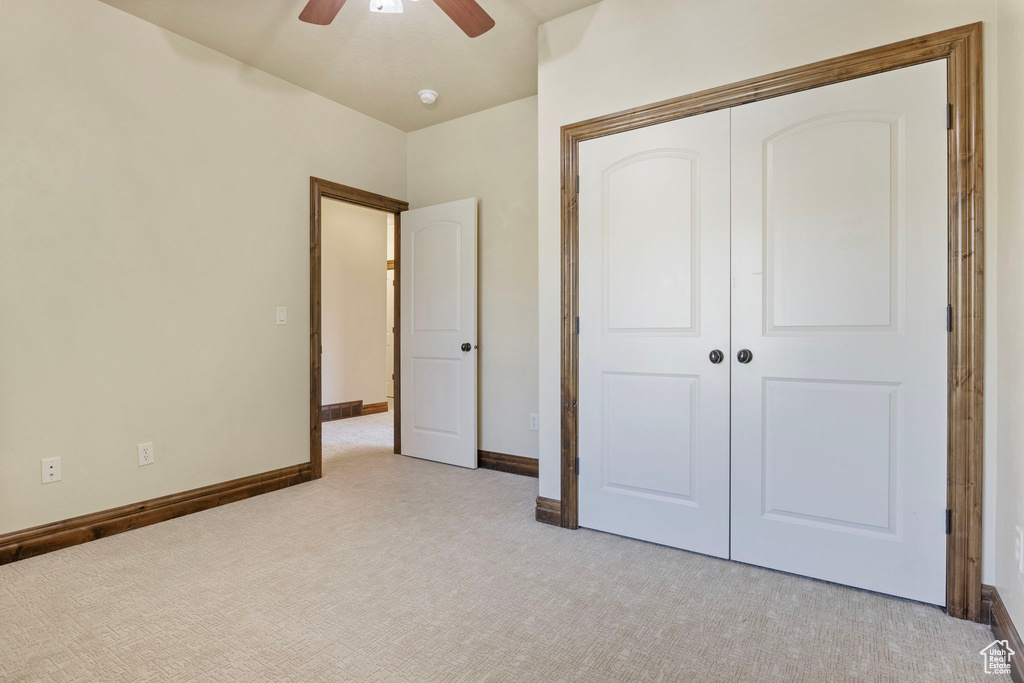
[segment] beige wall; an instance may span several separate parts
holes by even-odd
[[[537,432],[529,431],[529,415],[537,412],[537,128],[537,97],[532,97],[411,133],[408,139],[408,184],[412,209],[469,197],[479,198],[479,447],[484,450],[537,458]]]
[[[405,198],[406,134],[93,0],[3,0],[0,44],[0,534],[298,463],[308,458],[308,177],[313,175],[398,198]],[[63,482],[40,485],[40,457],[63,457]],[[156,464],[137,467],[136,443],[154,441]],[[274,324],[277,306],[288,306],[288,326]]]
[[[559,127],[573,122],[968,23],[986,20],[986,51],[991,58],[995,45],[995,0],[773,0],[767,3],[756,0],[607,0],[539,27],[539,278],[540,324],[539,389],[541,417],[540,450],[540,496],[560,499],[559,362],[560,318]],[[988,471],[994,472],[996,367],[995,344],[996,265],[992,257],[988,270],[988,323],[986,458]],[[988,59],[986,76],[987,106],[987,151],[995,152],[995,59]],[[995,524],[986,524],[985,581],[993,580]],[[995,501],[995,476],[986,479],[986,521],[992,521]],[[989,209],[993,210],[996,180],[994,164],[989,163]],[[989,221],[987,253],[995,255],[996,220]],[[1019,67],[1006,77],[1020,79]]]
[[[1024,158],[1024,0],[999,0],[998,27],[998,54],[989,63],[998,61],[998,107],[999,143],[998,168],[1001,191],[998,195],[998,217],[1000,236],[998,259],[999,290],[1003,295],[999,301],[998,345],[1000,380],[998,391],[998,462],[995,471],[997,518],[995,529],[997,542],[995,583],[1018,629],[1024,628],[1024,576],[1019,572],[1014,555],[1014,526],[1024,529],[1024,381],[1024,307],[1020,295],[1024,287]]]
[[[322,212],[321,319],[322,341],[322,405],[361,400],[366,404],[386,401],[386,357],[385,338],[388,285],[386,278],[388,214],[382,212],[324,198]]]

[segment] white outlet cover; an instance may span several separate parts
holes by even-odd
[[[138,456],[138,463],[139,467],[153,464],[155,460],[155,450],[152,442],[148,442],[146,443],[138,444],[137,448]]]
[[[530,414],[530,430],[535,431],[539,431],[539,414]]]
[[[41,478],[42,484],[54,483],[61,480],[61,457],[54,457],[41,460]]]

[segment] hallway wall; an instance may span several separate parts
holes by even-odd
[[[322,202],[321,282],[322,382],[322,405],[361,400],[366,404],[386,402],[386,355],[385,338],[388,286],[386,279],[388,216],[386,213],[324,198]]]

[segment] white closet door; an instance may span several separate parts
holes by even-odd
[[[947,282],[946,62],[935,62],[735,108],[732,113],[732,262],[734,275],[732,341],[732,557],[736,560],[936,604],[945,602]],[[749,365],[735,360],[742,348],[753,352]]]
[[[708,354],[717,349],[727,356],[729,337],[729,113],[722,111],[581,143],[579,209],[579,519],[582,526],[718,556],[728,557],[729,361],[713,365]]]

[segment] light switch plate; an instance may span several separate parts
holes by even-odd
[[[61,480],[61,457],[54,457],[41,460],[41,478],[42,484],[54,483]]]
[[[277,325],[287,325],[287,307],[277,307],[276,320]]]

